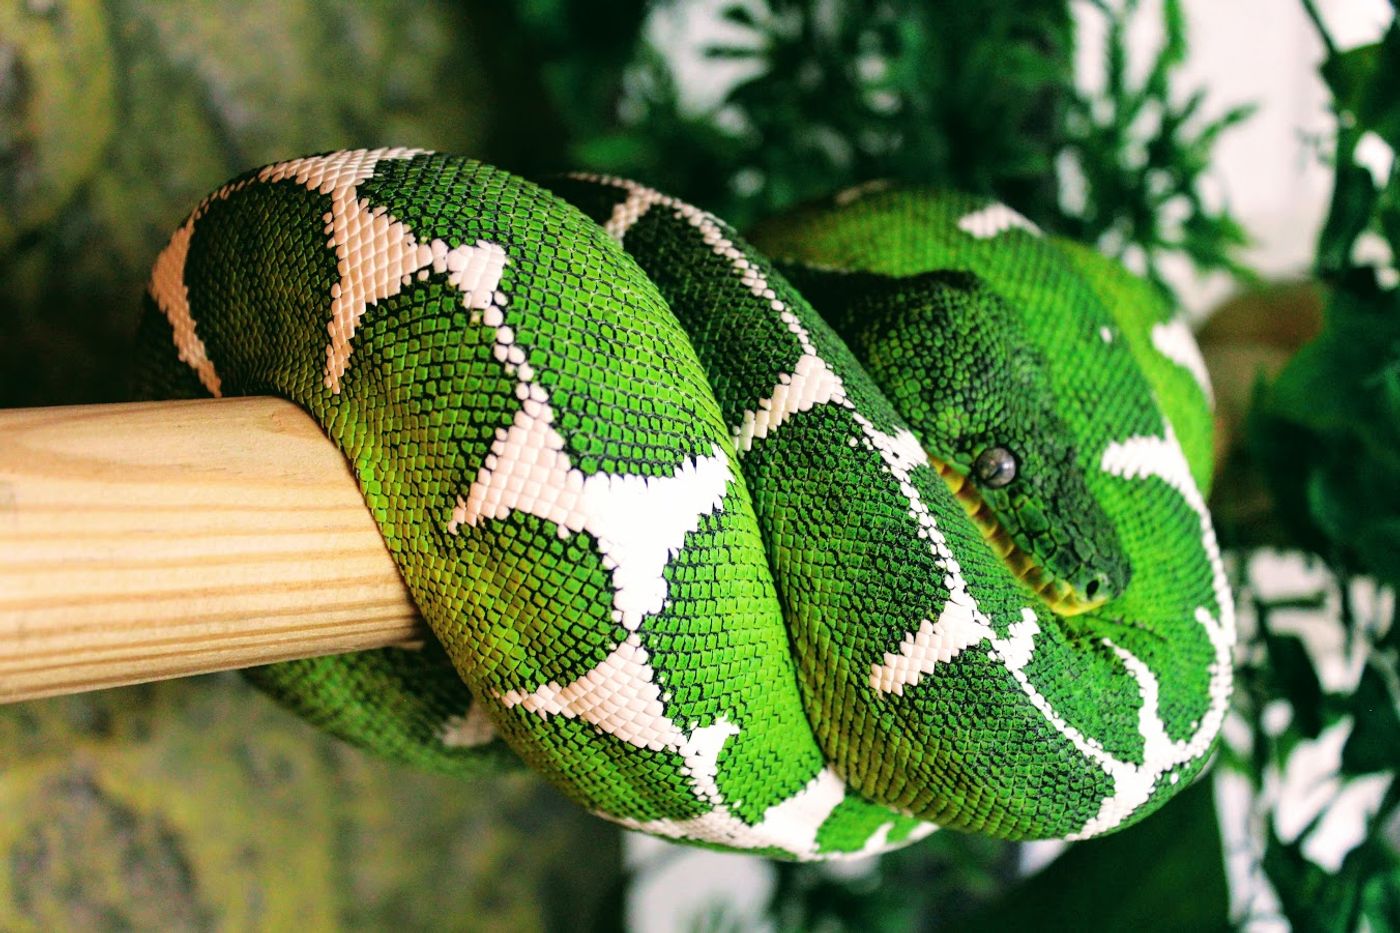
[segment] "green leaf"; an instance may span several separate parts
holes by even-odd
[[[1393,21],[1383,39],[1377,43],[1352,49],[1329,58],[1321,68],[1324,79],[1333,93],[1337,110],[1353,115],[1359,129],[1377,132],[1392,148],[1400,148],[1400,96],[1393,91],[1395,77],[1400,74],[1400,28]]]

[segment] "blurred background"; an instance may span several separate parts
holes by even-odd
[[[312,151],[393,144],[467,153],[528,176],[575,167],[632,176],[712,210],[738,226],[867,179],[891,177],[997,195],[1046,228],[1091,242],[1167,290],[1196,324],[1217,387],[1220,466],[1212,505],[1233,563],[1244,631],[1240,696],[1213,772],[1152,818],[1118,835],[1073,846],[1012,844],[944,833],[878,861],[812,868],[702,852],[626,835],[579,812],[526,773],[460,784],[373,760],[304,726],[230,674],[0,708],[0,929],[259,928],[766,930],[1041,929],[1400,929],[1400,638],[1392,621],[1400,572],[1400,226],[1400,36],[1389,0],[931,0],[690,0],[451,2],[444,0],[248,0],[235,8],[205,0],[0,0],[0,407],[122,400],[144,277],[170,231],[205,192],[245,168]]]

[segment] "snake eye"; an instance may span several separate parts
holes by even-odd
[[[990,488],[1000,488],[1006,486],[1016,478],[1017,466],[1015,455],[1006,448],[998,446],[985,449],[976,459],[972,467],[980,484]]]

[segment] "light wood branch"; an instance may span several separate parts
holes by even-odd
[[[278,399],[254,399],[0,410],[0,703],[381,646],[421,644],[426,632],[344,458],[310,417],[292,404]]]

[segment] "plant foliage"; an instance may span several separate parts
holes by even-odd
[[[1315,272],[1329,292],[1322,335],[1303,349],[1258,401],[1253,444],[1278,493],[1280,517],[1290,524],[1301,543],[1329,558],[1343,573],[1367,573],[1394,586],[1400,584],[1400,278],[1395,261],[1400,252],[1400,120],[1400,93],[1394,79],[1400,71],[1400,27],[1393,22],[1381,42],[1343,52],[1331,46],[1322,73],[1333,93],[1338,126],[1334,152],[1335,184],[1331,206],[1318,242]]]
[[[1260,390],[1251,417],[1251,453],[1274,487],[1277,516],[1290,528],[1297,542],[1322,557],[1336,581],[1324,588],[1320,607],[1245,592],[1242,601],[1258,615],[1257,655],[1241,670],[1242,708],[1255,727],[1249,752],[1233,765],[1252,778],[1261,798],[1284,801],[1263,824],[1261,862],[1284,913],[1297,929],[1392,929],[1400,925],[1400,785],[1396,737],[1400,732],[1400,626],[1396,625],[1394,595],[1400,584],[1400,188],[1400,90],[1400,21],[1393,20],[1379,42],[1350,50],[1337,49],[1310,2],[1304,2],[1327,47],[1321,73],[1333,96],[1338,129],[1330,157],[1336,174],[1331,205],[1319,237],[1314,272],[1327,290],[1323,332],[1296,355],[1274,383]],[[1289,803],[1289,771],[1329,750],[1335,760]],[[1309,841],[1348,826],[1354,835],[1339,865],[1309,850]],[[1299,613],[1318,613],[1300,625]]]
[[[1178,100],[1174,77],[1187,47],[1180,0],[1164,0],[1161,16],[1165,39],[1141,80],[1133,80],[1127,40],[1129,25],[1148,16],[1135,0],[1093,0],[1093,13],[1107,20],[1103,89],[1088,93],[1075,86],[1074,26],[1067,0],[960,2],[956,0],[738,0],[720,5],[715,39],[704,47],[704,78],[727,66],[741,73],[713,104],[698,107],[685,100],[686,73],[645,27],[649,17],[675,16],[682,5],[633,1],[594,19],[607,21],[607,43],[568,43],[580,7],[557,0],[530,0],[521,24],[538,41],[556,111],[567,116],[572,162],[599,171],[637,177],[705,206],[742,227],[764,215],[879,177],[997,196],[1046,227],[1123,255],[1158,282],[1161,257],[1181,253],[1200,269],[1245,273],[1234,256],[1246,237],[1228,210],[1205,199],[1201,188],[1216,139],[1250,114],[1247,106],[1205,119],[1205,94],[1198,90]],[[1073,199],[1060,197],[1067,184],[1081,190]]]

